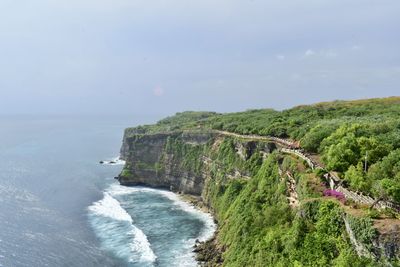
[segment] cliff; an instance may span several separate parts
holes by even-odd
[[[395,212],[386,210],[378,211],[346,198],[334,190],[329,190],[330,185],[325,176],[326,172],[337,169],[331,163],[340,160],[343,153],[340,149],[350,145],[355,152],[363,151],[368,144],[370,158],[375,157],[376,166],[371,166],[371,178],[354,167],[350,167],[349,175],[338,172],[341,185],[353,190],[353,180],[358,182],[367,193],[371,185],[359,183],[365,178],[380,182],[379,174],[386,170],[379,165],[393,167],[396,163],[396,154],[387,157],[382,152],[392,144],[385,144],[397,124],[391,121],[381,129],[379,123],[371,131],[366,121],[364,126],[348,124],[348,119],[355,110],[341,108],[342,103],[330,105],[294,108],[286,124],[283,115],[272,111],[250,111],[238,114],[192,113],[182,113],[152,125],[126,129],[120,156],[126,160],[126,165],[119,177],[120,183],[124,185],[147,185],[199,196],[210,209],[218,223],[219,229],[214,239],[196,248],[200,260],[206,261],[207,266],[398,266],[400,258],[400,224]],[[300,153],[290,153],[293,143],[287,138],[278,138],[270,136],[286,137],[291,134],[301,137],[307,150]],[[314,154],[313,159],[322,160],[325,166],[333,166],[328,170],[307,160],[313,148],[323,147],[322,156]],[[367,105],[376,105],[376,109],[391,116],[392,109],[384,102],[375,100]],[[366,107],[357,102],[342,105],[355,105],[356,114],[366,113]],[[343,114],[343,128],[340,124],[334,113]],[[350,158],[352,162],[340,161],[342,165],[357,163],[358,158]],[[323,121],[311,122],[315,119],[322,117]],[[381,184],[388,185],[388,178]],[[263,114],[263,119],[259,118],[257,114]],[[332,118],[332,124],[325,122]],[[386,177],[394,174],[386,172]],[[347,136],[348,132],[355,133]]]
[[[377,235],[369,221],[346,220],[345,212],[333,200],[313,197],[311,203],[308,199],[315,193],[305,192],[299,175],[307,175],[302,167],[299,174],[298,167],[302,160],[297,162],[278,153],[277,144],[264,140],[248,140],[214,131],[178,131],[167,133],[129,133],[125,135],[121,151],[121,155],[127,163],[119,178],[122,185],[143,185],[161,188],[194,195],[202,196],[203,202],[212,210],[220,228],[215,238],[209,242],[198,246],[196,250],[199,254],[199,260],[207,261],[208,266],[236,266],[237,261],[248,266],[257,266],[257,261],[253,260],[254,255],[248,249],[263,243],[263,235],[271,235],[292,250],[292,260],[279,260],[291,267],[293,262],[303,257],[302,262],[313,266],[315,253],[329,253],[326,247],[314,247],[323,245],[318,243],[308,244],[305,252],[299,247],[291,247],[290,242],[286,244],[285,238],[293,238],[292,231],[298,231],[295,238],[299,244],[311,242],[320,242],[325,243],[324,238],[328,238],[337,245],[338,255],[321,257],[314,266],[323,266],[330,263],[342,253],[350,253],[343,262],[357,261],[363,264],[373,260],[399,257],[396,240],[387,238],[388,234]],[[300,195],[300,204],[292,205],[288,201],[293,193]],[[243,232],[250,236],[244,239],[236,234]],[[272,251],[267,247],[262,251],[278,254],[282,252]],[[234,256],[239,252],[243,253],[240,259]],[[271,263],[266,266],[272,266],[277,262],[271,259]],[[299,192],[292,192],[297,184]],[[301,256],[297,253],[309,253],[305,256]],[[371,235],[366,239],[366,233]],[[279,232],[281,236],[274,236]],[[301,224],[303,228],[297,229]]]
[[[142,185],[166,189],[178,192],[200,196],[204,192],[204,188],[206,179],[210,178],[210,162],[224,137],[221,133],[214,131],[178,131],[167,133],[145,134],[128,132],[124,135],[123,142],[121,149],[121,158],[126,161],[126,165],[119,177],[119,180],[122,185]],[[236,153],[242,160],[249,159],[258,149],[258,152],[267,153],[275,149],[275,145],[272,143],[236,140],[233,145]],[[230,170],[225,174],[231,178],[250,177],[248,171],[235,168]]]
[[[119,178],[120,183],[124,185],[145,185],[155,187],[170,189],[174,191],[179,192],[196,195],[201,195],[204,187],[204,175],[200,170],[202,169],[201,152],[207,144],[215,141],[216,134],[209,132],[186,132],[178,131],[178,132],[154,134],[135,134],[128,137],[124,136],[121,152],[121,156],[127,163]],[[183,159],[179,156],[188,156],[181,154],[185,152],[195,153],[199,158],[193,159],[192,164],[198,164],[197,170],[188,166],[183,166]],[[173,151],[180,147],[183,151]]]

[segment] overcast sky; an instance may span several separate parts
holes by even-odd
[[[282,109],[301,104],[328,100],[391,96],[400,94],[400,0],[392,0],[189,0],[0,0],[0,113],[49,113],[54,114],[79,113],[168,114],[185,110],[214,110],[220,112],[269,107]]]

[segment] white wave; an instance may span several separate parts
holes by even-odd
[[[146,235],[138,228],[134,226],[131,232],[129,233],[131,234],[135,237],[131,243],[130,242],[130,247],[131,251],[136,252],[140,252],[140,261],[143,262],[155,262],[157,257],[156,256],[152,250],[149,242]],[[136,260],[131,258],[130,262],[134,262]]]
[[[88,208],[89,214],[92,218],[91,223],[105,248],[115,253],[118,257],[127,259],[130,262],[154,263],[157,258],[152,249],[146,235],[137,227],[133,223],[132,217],[122,208],[119,202],[108,193],[106,191],[102,200],[94,203]],[[126,246],[127,242],[125,241],[128,237],[129,246]],[[112,220],[102,220],[101,217],[110,219]]]
[[[102,161],[102,164],[105,165],[124,165],[127,163],[123,160],[119,158],[121,157],[118,157],[114,158],[110,160],[106,160]]]
[[[129,194],[137,192],[142,188],[138,187],[129,187],[120,185],[117,183],[113,183],[106,191],[112,195],[115,196],[117,196]]]
[[[152,192],[160,194],[171,200],[177,208],[182,210],[191,214],[205,223],[205,227],[201,234],[197,239],[202,242],[206,241],[212,237],[216,229],[216,226],[212,217],[211,214],[203,212],[196,207],[184,201],[175,193],[164,190],[155,189],[143,187],[130,187],[122,186],[118,184],[112,184],[108,190],[111,195],[116,196],[129,194],[137,192]]]
[[[125,221],[132,223],[133,221],[130,215],[121,207],[119,202],[115,199],[108,193],[104,193],[104,197],[103,199],[99,201],[94,203],[93,205],[89,207],[89,211],[93,212],[95,214],[111,218],[116,220]]]
[[[211,215],[200,210],[196,207],[182,200],[179,195],[168,191],[143,187],[130,187],[122,186],[114,182],[106,191],[106,194],[115,200],[122,196],[142,192],[147,192],[159,194],[172,201],[175,209],[182,210],[190,214],[194,217],[197,218],[203,222],[205,227],[197,238],[187,240],[182,243],[185,252],[182,251],[178,252],[171,251],[171,253],[175,255],[175,266],[180,267],[196,266],[195,255],[192,251],[196,240],[205,241],[212,237],[216,229],[216,226]],[[133,228],[130,235],[135,236],[136,243],[134,242],[131,243],[131,250],[136,251],[141,248],[135,247],[146,243],[147,238],[144,233],[142,237],[140,233],[135,233]],[[142,261],[145,259],[152,259],[156,260],[155,255],[150,253],[146,254],[142,253]],[[117,218],[123,218],[119,214]],[[138,241],[142,239],[143,237],[144,241]]]

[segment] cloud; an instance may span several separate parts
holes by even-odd
[[[332,49],[323,49],[315,51],[316,50],[308,49],[304,54],[303,58],[315,57],[328,58],[336,58],[338,54]]]
[[[366,77],[372,86],[368,89],[368,96],[398,94],[400,71],[392,69],[399,67],[400,57],[398,50],[400,39],[395,33],[400,22],[399,0],[385,0],[383,4],[375,0],[336,0],[260,1],[238,0],[202,1],[168,0],[76,0],[64,1],[48,0],[28,1],[2,0],[0,4],[0,57],[5,64],[0,64],[0,100],[0,113],[54,113],[103,112],[105,104],[111,101],[124,103],[117,112],[152,112],[157,109],[164,114],[193,108],[215,110],[223,112],[255,107],[283,107],[318,99],[355,97],[351,89],[357,87],[358,76]],[[296,90],[284,102],[271,100]],[[77,98],[96,98],[90,103],[77,103]],[[168,97],[168,101],[154,101],[155,107],[150,107],[147,99],[162,100]],[[318,75],[317,71],[326,71],[330,76]],[[121,96],[109,88],[122,92]],[[31,103],[38,103],[32,109]]]
[[[309,49],[305,52],[304,56],[306,57],[310,57],[316,54],[315,53],[313,50]]]
[[[302,79],[303,77],[301,74],[297,73],[293,73],[290,78],[293,80],[294,80],[298,81]]]
[[[276,59],[280,61],[286,60],[284,59],[286,58],[285,55],[279,54],[277,56],[276,54]]]
[[[163,96],[165,92],[163,88],[159,86],[158,85],[155,89],[154,87],[153,94],[153,95],[157,97],[161,97]]]
[[[337,54],[334,50],[330,49],[325,51],[324,50],[323,55],[328,58],[333,58],[337,57]]]

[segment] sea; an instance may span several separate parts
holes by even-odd
[[[124,162],[119,160],[119,154],[124,128],[154,121],[151,117],[92,116],[0,116],[0,266],[14,267],[71,266],[127,266],[136,267],[159,266],[197,266],[192,250],[196,240],[203,241],[211,237],[215,229],[212,217],[181,200],[180,197],[171,192],[142,187],[126,187],[119,185],[115,178],[123,167]],[[103,160],[107,164],[98,164]]]

